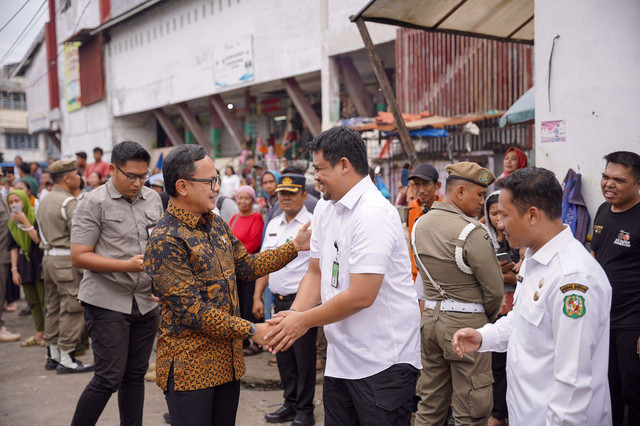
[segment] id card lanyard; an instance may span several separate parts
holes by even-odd
[[[337,240],[334,241],[334,246],[336,250],[336,252],[332,267],[332,271],[331,282],[332,287],[336,288],[338,287],[339,269],[339,250],[337,242]]]

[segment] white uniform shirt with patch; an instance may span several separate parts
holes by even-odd
[[[297,293],[300,282],[302,278],[308,270],[310,254],[309,250],[298,253],[297,257],[280,270],[273,272],[269,274],[269,288],[272,293],[285,296]],[[301,211],[288,224],[284,213],[277,216],[268,222],[261,250],[273,249],[286,243],[294,239],[300,228],[310,221],[312,216],[304,206]]]
[[[507,352],[507,399],[510,423],[516,426],[574,425],[606,426],[612,424],[608,376],[609,326],[611,299],[611,286],[602,268],[580,243],[574,238],[569,228],[566,228],[535,253],[528,248],[521,271],[523,280],[516,288],[513,311],[493,324],[487,324],[479,330],[483,337],[481,351]]]
[[[358,379],[372,376],[396,364],[405,363],[421,369],[420,346],[420,314],[411,274],[411,265],[406,240],[397,210],[384,198],[367,175],[337,202],[320,200],[315,208],[312,222],[311,257],[319,259],[321,274],[321,295],[323,304],[350,287],[350,274],[383,274],[384,278],[378,294],[373,304],[343,320],[323,326],[328,342],[325,376],[346,379]],[[337,260],[339,264],[337,287],[332,286],[333,263]]]

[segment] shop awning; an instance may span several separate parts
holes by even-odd
[[[509,124],[524,123],[532,123],[535,119],[535,92],[533,86],[513,104],[500,119],[499,122],[500,127],[504,127]]]
[[[366,6],[355,15],[351,17],[352,22],[361,17],[365,21],[374,22],[426,30],[515,42],[533,44],[534,38],[534,0],[371,0]]]

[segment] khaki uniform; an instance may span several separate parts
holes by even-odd
[[[61,188],[56,186],[41,202],[36,214],[40,229],[42,239],[40,247],[45,251],[42,267],[45,286],[45,303],[46,307],[45,330],[44,340],[47,345],[58,345],[62,351],[73,351],[80,340],[85,328],[83,309],[77,298],[80,281],[82,277],[80,270],[72,266],[70,251],[70,236],[72,215],[77,205],[78,201]],[[67,218],[63,217],[62,210]]]
[[[466,354],[461,360],[455,353],[451,344],[452,336],[458,329],[466,327],[479,328],[497,315],[503,296],[503,276],[486,231],[479,222],[467,216],[456,206],[448,203],[436,202],[430,211],[415,223],[415,245],[417,254],[433,279],[445,293],[446,297],[434,287],[419,263],[418,267],[424,286],[425,299],[436,306],[423,312],[421,324],[422,338],[422,365],[420,392],[421,400],[416,418],[415,425],[442,425],[445,421],[448,409],[451,404],[456,424],[473,425],[485,425],[493,406],[492,387],[491,353]],[[484,306],[485,312],[469,313],[440,310],[442,301],[448,298],[463,303],[477,303]],[[456,247],[460,247],[462,258],[470,273],[463,272],[456,261]],[[476,225],[463,242],[460,238],[461,232],[470,224]]]

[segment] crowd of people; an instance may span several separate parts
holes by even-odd
[[[529,165],[526,154],[515,146],[507,150],[500,175],[471,161],[447,165],[445,180],[431,163],[421,163],[406,169],[394,204],[408,210],[405,224],[392,203],[379,190],[367,160],[365,143],[358,133],[342,126],[323,132],[303,147],[289,140],[289,156],[280,161],[257,143],[258,156],[248,147],[235,162],[218,171],[203,146],[186,145],[175,148],[164,159],[162,170],[150,170],[150,154],[134,141],[115,145],[108,164],[100,148],[94,149],[94,163],[86,164],[86,152],[76,153],[76,161],[56,161],[43,170],[21,165],[19,175],[4,169],[0,223],[0,273],[5,273],[7,308],[12,309],[9,293],[22,286],[34,323],[35,334],[21,342],[22,346],[42,346],[45,368],[60,374],[94,372],[74,411],[72,425],[95,425],[112,394],[117,391],[121,424],[142,424],[145,373],[157,337],[156,382],[165,394],[169,413],[164,417],[174,425],[235,424],[245,358],[267,349],[273,354],[284,388],[282,406],[264,417],[270,423],[314,424],[316,369],[324,369],[323,399],[326,425],[409,425],[414,411],[416,425],[470,424],[595,425],[640,424],[640,292],[635,284],[640,257],[640,155],[628,151],[607,154],[600,184],[604,199],[594,219],[592,239],[587,249],[563,221],[563,187],[552,172]],[[91,340],[94,364],[76,358]],[[17,341],[22,338],[2,327],[0,341]],[[296,162],[295,152],[312,162]]]

